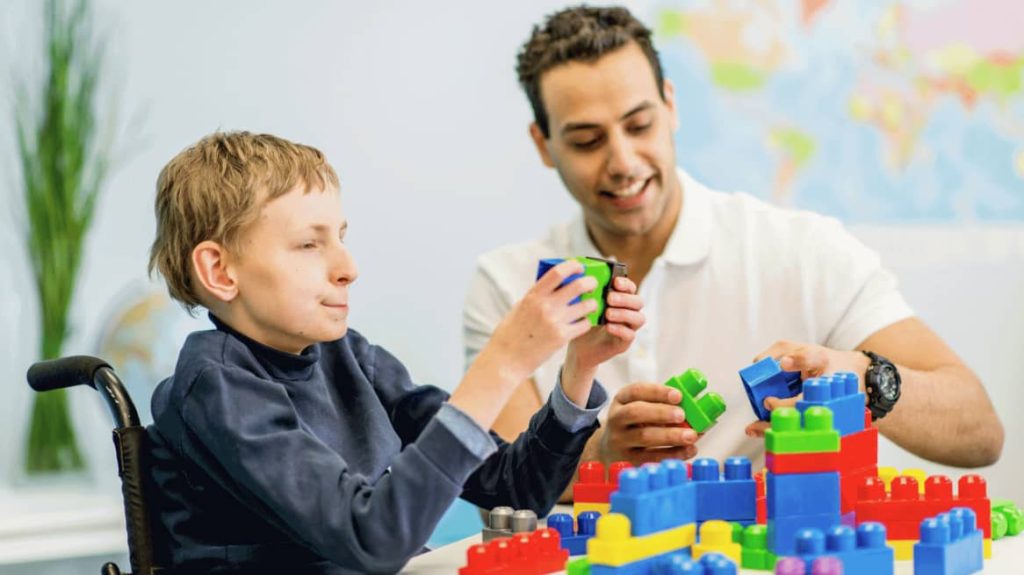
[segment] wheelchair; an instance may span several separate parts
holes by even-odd
[[[146,431],[140,424],[139,416],[133,402],[111,366],[101,359],[89,356],[69,356],[63,358],[35,363],[28,370],[27,377],[30,387],[38,392],[42,392],[81,385],[87,385],[97,390],[106,402],[114,420],[113,437],[122,489],[131,572],[123,575],[154,575],[161,570],[154,562],[153,534],[146,494],[150,488],[145,477]],[[101,567],[101,575],[122,575],[122,571],[116,564],[108,562]]]

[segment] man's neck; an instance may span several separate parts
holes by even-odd
[[[629,277],[639,286],[650,270],[655,259],[662,254],[675,228],[681,213],[683,198],[682,183],[675,177],[674,192],[670,194],[669,200],[663,215],[650,230],[643,234],[633,235],[613,234],[586,221],[586,229],[592,241],[604,257],[614,256],[617,260],[626,264]]]

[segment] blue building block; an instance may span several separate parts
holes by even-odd
[[[763,421],[769,421],[770,413],[764,406],[764,401],[767,397],[788,398],[794,397],[801,393],[802,387],[799,372],[790,372],[782,371],[777,361],[771,357],[767,357],[739,371],[740,377],[752,408],[756,416]]]
[[[776,474],[768,472],[767,476],[766,493],[767,519],[774,519],[781,515],[788,516],[815,515],[827,514],[836,516],[835,524],[840,523],[841,504],[840,499],[840,476],[838,472],[803,473],[799,474]]]
[[[796,516],[785,516],[767,520],[767,549],[777,556],[795,555],[795,543],[797,533],[804,529],[816,529],[823,532],[839,524],[839,514],[802,515]]]
[[[836,526],[828,530],[827,535],[823,535],[819,529],[802,529],[796,534],[794,544],[794,554],[810,566],[815,559],[825,556],[838,558],[843,563],[843,572],[851,574],[892,575],[894,568],[894,551],[886,545],[886,534],[884,525],[867,521],[855,531],[850,526]]]
[[[682,550],[645,559],[619,567],[590,564],[590,575],[736,575],[738,571],[735,563],[720,553],[710,553],[703,555],[698,561],[690,560],[690,553]]]
[[[694,483],[688,479],[686,465],[679,459],[666,459],[659,463],[648,463],[641,467],[623,470],[619,476],[619,489],[610,495],[610,512],[626,515],[630,519],[632,536],[642,536],[696,522],[696,494]]]
[[[814,405],[827,407],[833,412],[833,425],[842,437],[865,430],[864,412],[866,399],[865,394],[858,391],[858,378],[854,373],[840,372],[829,376],[809,379],[803,382],[803,399],[796,403],[796,407],[801,414]]]
[[[973,509],[959,507],[933,518],[925,519],[920,526],[920,541],[914,545],[914,574],[919,575],[957,575],[975,573],[983,570],[983,534],[976,524],[976,516]]]
[[[596,524],[601,514],[595,511],[586,511],[579,514],[574,527],[574,521],[571,515],[562,513],[552,514],[547,519],[547,527],[555,529],[559,532],[561,547],[569,551],[570,556],[585,555],[587,550],[587,541],[596,533]]]
[[[696,518],[698,523],[714,519],[742,522],[754,522],[756,518],[756,484],[752,476],[750,459],[744,457],[734,457],[726,460],[724,466],[724,477],[720,477],[718,460],[708,458],[699,458],[692,463],[692,478],[696,491]]]

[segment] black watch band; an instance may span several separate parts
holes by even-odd
[[[862,351],[871,361],[865,376],[865,390],[868,400],[868,407],[872,415],[872,421],[885,417],[895,406],[901,395],[901,378],[895,365],[884,357],[869,351]]]

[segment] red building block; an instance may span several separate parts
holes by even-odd
[[[773,474],[796,474],[841,471],[841,452],[821,452],[819,453],[804,453],[782,454],[766,453],[765,459],[766,467]]]
[[[459,569],[459,575],[539,575],[563,571],[569,558],[568,551],[560,547],[559,533],[553,529],[540,529],[532,533],[518,535],[512,538],[497,538],[486,544],[472,545],[467,552],[467,565]]]
[[[765,475],[763,471],[754,475],[755,483],[756,524],[767,525],[767,503],[765,481]]]
[[[985,539],[991,539],[991,505],[987,495],[987,487],[984,478],[978,475],[966,475],[959,478],[957,493],[954,497],[951,479],[945,476],[935,475],[926,479],[924,496],[920,494],[917,482],[913,477],[899,476],[892,481],[890,493],[886,494],[884,483],[879,477],[864,478],[858,489],[858,501],[856,505],[856,519],[858,524],[869,521],[881,522],[886,525],[888,540],[917,540],[921,521],[956,507],[970,507],[977,516],[978,528],[982,530]]]
[[[609,467],[606,478],[604,465],[597,461],[588,461],[580,464],[578,471],[578,480],[573,489],[573,498],[575,502],[592,503],[610,503],[610,493],[618,489],[618,477],[622,470],[631,467],[630,463],[621,461],[612,463]]]
[[[841,513],[845,514],[855,510],[858,488],[865,477],[874,477],[878,475],[877,469],[878,449],[878,429],[868,426],[865,430],[841,437],[838,469],[841,479]],[[867,416],[870,419],[870,411]]]

